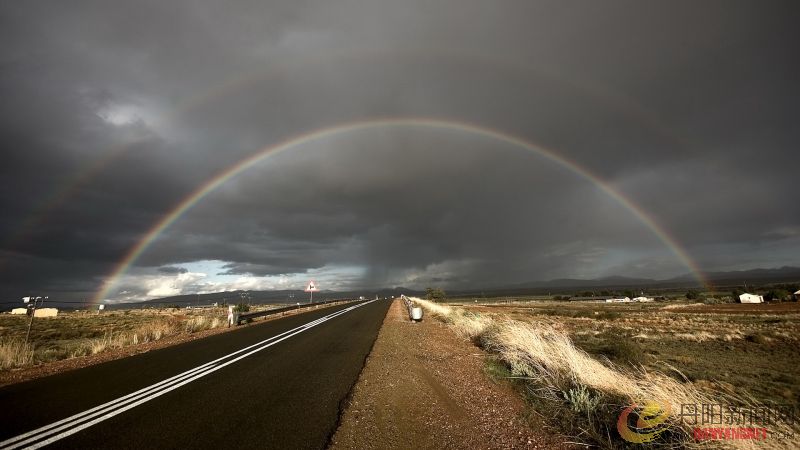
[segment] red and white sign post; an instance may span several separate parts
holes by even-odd
[[[318,291],[318,289],[315,284],[315,283],[312,279],[305,290],[305,292],[310,292],[310,299],[309,303],[313,303],[313,292]]]

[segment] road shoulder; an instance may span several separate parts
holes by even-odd
[[[391,306],[376,341],[340,419],[340,425],[331,441],[332,449],[431,448],[563,448],[563,441],[537,417],[526,416],[524,402],[511,386],[493,383],[484,372],[485,354],[470,343],[457,337],[443,324],[428,317],[420,323],[411,323],[398,299]]]

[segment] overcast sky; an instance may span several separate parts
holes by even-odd
[[[603,180],[647,214],[706,271],[800,265],[800,62],[800,10],[796,1],[662,1],[327,1],[106,1],[5,2],[0,15],[0,184],[0,295],[4,300],[37,293],[63,299],[90,298],[151,227],[215,174],[268,146],[321,128],[370,119],[428,117],[477,125],[537,143]],[[149,247],[108,293],[111,300],[135,300],[175,294],[238,289],[300,288],[313,277],[322,289],[441,286],[452,290],[566,277],[589,278],[616,275],[664,279],[690,270],[632,211],[574,170],[487,135],[434,127],[394,126],[371,128],[319,139],[267,158],[215,190],[174,223]]]

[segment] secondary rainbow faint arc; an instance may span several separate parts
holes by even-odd
[[[648,214],[633,202],[590,171],[558,154],[554,151],[507,133],[470,123],[437,118],[407,117],[409,118],[388,118],[351,122],[316,129],[287,139],[267,147],[229,167],[219,173],[188,196],[153,226],[119,263],[93,299],[94,304],[104,300],[120,278],[162,232],[207,195],[229,180],[268,157],[301,145],[343,134],[385,127],[414,127],[465,132],[495,139],[530,151],[565,168],[591,182],[602,191],[614,199],[629,211],[658,237],[690,271],[695,278],[704,286],[708,285],[698,266],[677,241],[672,237]]]

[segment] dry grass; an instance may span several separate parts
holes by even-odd
[[[23,366],[31,364],[33,360],[34,349],[30,344],[26,344],[22,341],[15,339],[2,338],[0,341],[0,369],[5,369]]]
[[[191,333],[220,327],[222,325],[222,321],[217,317],[209,318],[205,316],[197,316],[187,321],[185,327],[186,332]]]
[[[73,316],[68,315],[35,323],[39,328],[31,336],[40,340],[24,347],[19,331],[8,326],[0,338],[0,370],[22,367],[58,360],[97,354],[111,350],[160,340],[168,337],[186,333],[194,333],[210,329],[218,328],[226,324],[219,314],[207,315],[171,315],[159,313],[148,314],[140,312],[132,314],[124,312],[108,314],[104,316],[77,313]],[[7,323],[14,324],[13,318]]]
[[[626,405],[655,401],[670,406],[669,431],[664,433],[662,441],[653,443],[668,447],[707,447],[710,443],[700,443],[693,440],[691,427],[682,423],[679,416],[682,405],[696,405],[725,403],[755,407],[759,406],[754,400],[747,398],[734,398],[730,392],[702,392],[689,383],[683,383],[664,374],[639,367],[622,367],[595,358],[575,346],[567,333],[550,324],[525,322],[509,319],[503,316],[480,315],[419,299],[413,300],[451,325],[457,333],[493,352],[509,367],[512,377],[525,379],[530,393],[549,406],[567,407],[588,417],[580,425],[569,430],[579,440],[586,440],[595,445],[613,448],[626,444],[617,436],[613,436],[608,427]],[[794,440],[771,439],[764,441],[713,441],[715,447],[774,449],[796,448],[797,444]],[[769,427],[771,432],[779,431],[797,434],[788,424]],[[709,336],[694,336],[697,340],[709,339]]]
[[[121,348],[142,343],[154,342],[167,337],[184,333],[192,333],[220,327],[223,323],[218,317],[211,318],[204,316],[194,316],[185,321],[168,318],[143,324],[131,331],[116,333],[107,333],[103,337],[90,340],[82,344],[83,351],[78,351],[77,355],[94,354],[100,353],[109,349]]]

